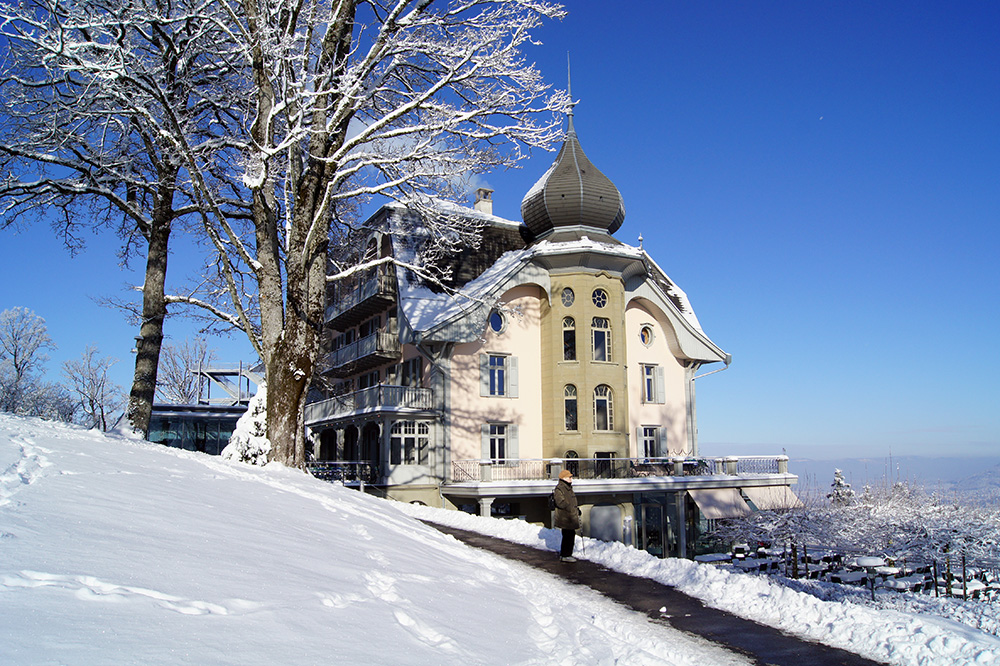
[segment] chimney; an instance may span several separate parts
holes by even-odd
[[[476,211],[491,215],[493,214],[492,194],[494,190],[484,187],[476,189],[476,198],[474,208]]]

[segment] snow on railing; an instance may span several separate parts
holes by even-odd
[[[582,479],[625,479],[668,476],[689,476],[778,474],[787,473],[787,456],[764,457],[757,456],[742,458],[738,457],[722,458],[606,458],[528,459],[486,460],[464,460],[452,461],[452,483],[551,479],[558,475],[558,471],[564,468],[572,472],[575,477]]]
[[[779,458],[774,456],[767,457],[763,456],[742,456],[737,458],[737,474],[775,474],[779,473]]]

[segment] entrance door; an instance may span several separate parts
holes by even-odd
[[[657,504],[641,504],[640,509],[639,534],[639,546],[644,550],[658,557],[664,557],[665,553],[664,516],[662,506]]]

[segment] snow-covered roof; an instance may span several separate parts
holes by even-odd
[[[547,267],[556,264],[560,257],[575,263],[583,256],[597,256],[600,264],[613,264],[635,276],[632,281],[639,285],[635,294],[658,303],[675,321],[681,351],[690,357],[708,361],[721,360],[726,356],[703,332],[686,295],[642,249],[623,244],[609,236],[607,242],[583,235],[564,241],[542,240],[526,248],[507,251],[476,277],[451,293],[429,288],[404,268],[397,268],[400,308],[411,340],[470,341],[482,335],[489,312],[504,292],[520,284],[537,284],[548,290],[549,280]],[[476,213],[490,222],[510,227],[513,222],[453,205],[450,210],[463,214]],[[399,243],[400,260],[413,260],[414,243]]]

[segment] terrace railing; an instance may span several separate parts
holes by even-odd
[[[355,485],[374,484],[379,481],[379,469],[377,465],[366,461],[312,461],[306,463],[306,469],[315,477],[326,481],[343,483],[345,485]]]
[[[468,460],[452,461],[452,483],[527,480],[543,480],[556,478],[561,469],[568,469],[578,479],[629,479],[666,476],[693,476],[779,474],[787,473],[787,456],[770,457],[688,458],[603,458]]]

